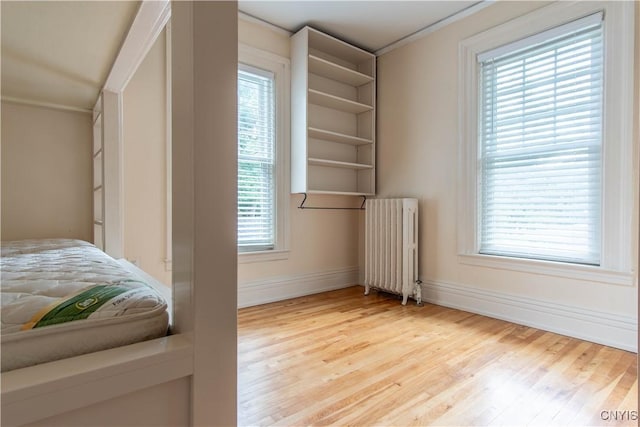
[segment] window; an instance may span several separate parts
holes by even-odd
[[[633,102],[633,6],[623,2],[558,2],[464,40],[460,45],[460,177],[458,211],[459,226],[458,243],[461,263],[622,284],[633,284],[632,266],[633,168],[632,118]]]
[[[288,97],[288,60],[256,49],[241,45],[239,51],[238,82],[238,249],[240,255],[239,262],[261,261],[286,258],[288,227],[287,221],[288,201]]]
[[[503,255],[600,265],[601,154],[602,142],[602,14],[598,13],[524,40],[479,55],[480,80],[479,131],[480,157],[478,188],[480,196],[479,252],[484,254]]]
[[[238,246],[240,251],[272,250],[275,245],[275,178],[275,115],[274,80],[273,73],[241,64],[238,74]]]

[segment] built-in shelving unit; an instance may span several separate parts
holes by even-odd
[[[292,125],[291,176],[292,192],[299,193],[346,195],[375,195],[375,94],[376,62],[375,55],[309,27],[305,27],[292,36]]]

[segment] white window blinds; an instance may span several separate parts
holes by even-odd
[[[274,77],[271,72],[247,66],[241,65],[238,72],[238,247],[240,251],[256,251],[273,249],[275,242],[275,169],[274,165],[276,132],[275,127],[275,110]]]
[[[478,56],[480,68],[480,106],[479,247],[479,253],[599,265],[601,241],[601,207],[603,52],[601,14],[596,14]]]

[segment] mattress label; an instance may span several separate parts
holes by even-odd
[[[131,287],[123,286],[119,283],[114,284],[100,285],[93,287],[73,296],[65,298],[62,302],[57,302],[38,313],[28,323],[23,325],[23,330],[58,324],[71,321],[85,319],[106,303],[116,297],[131,290]]]

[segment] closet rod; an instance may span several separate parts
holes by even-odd
[[[304,206],[307,198],[307,193],[302,193],[304,197],[301,203],[298,207],[300,209],[323,210],[365,210],[366,196],[364,195],[360,195],[363,199],[360,207],[324,207]]]

